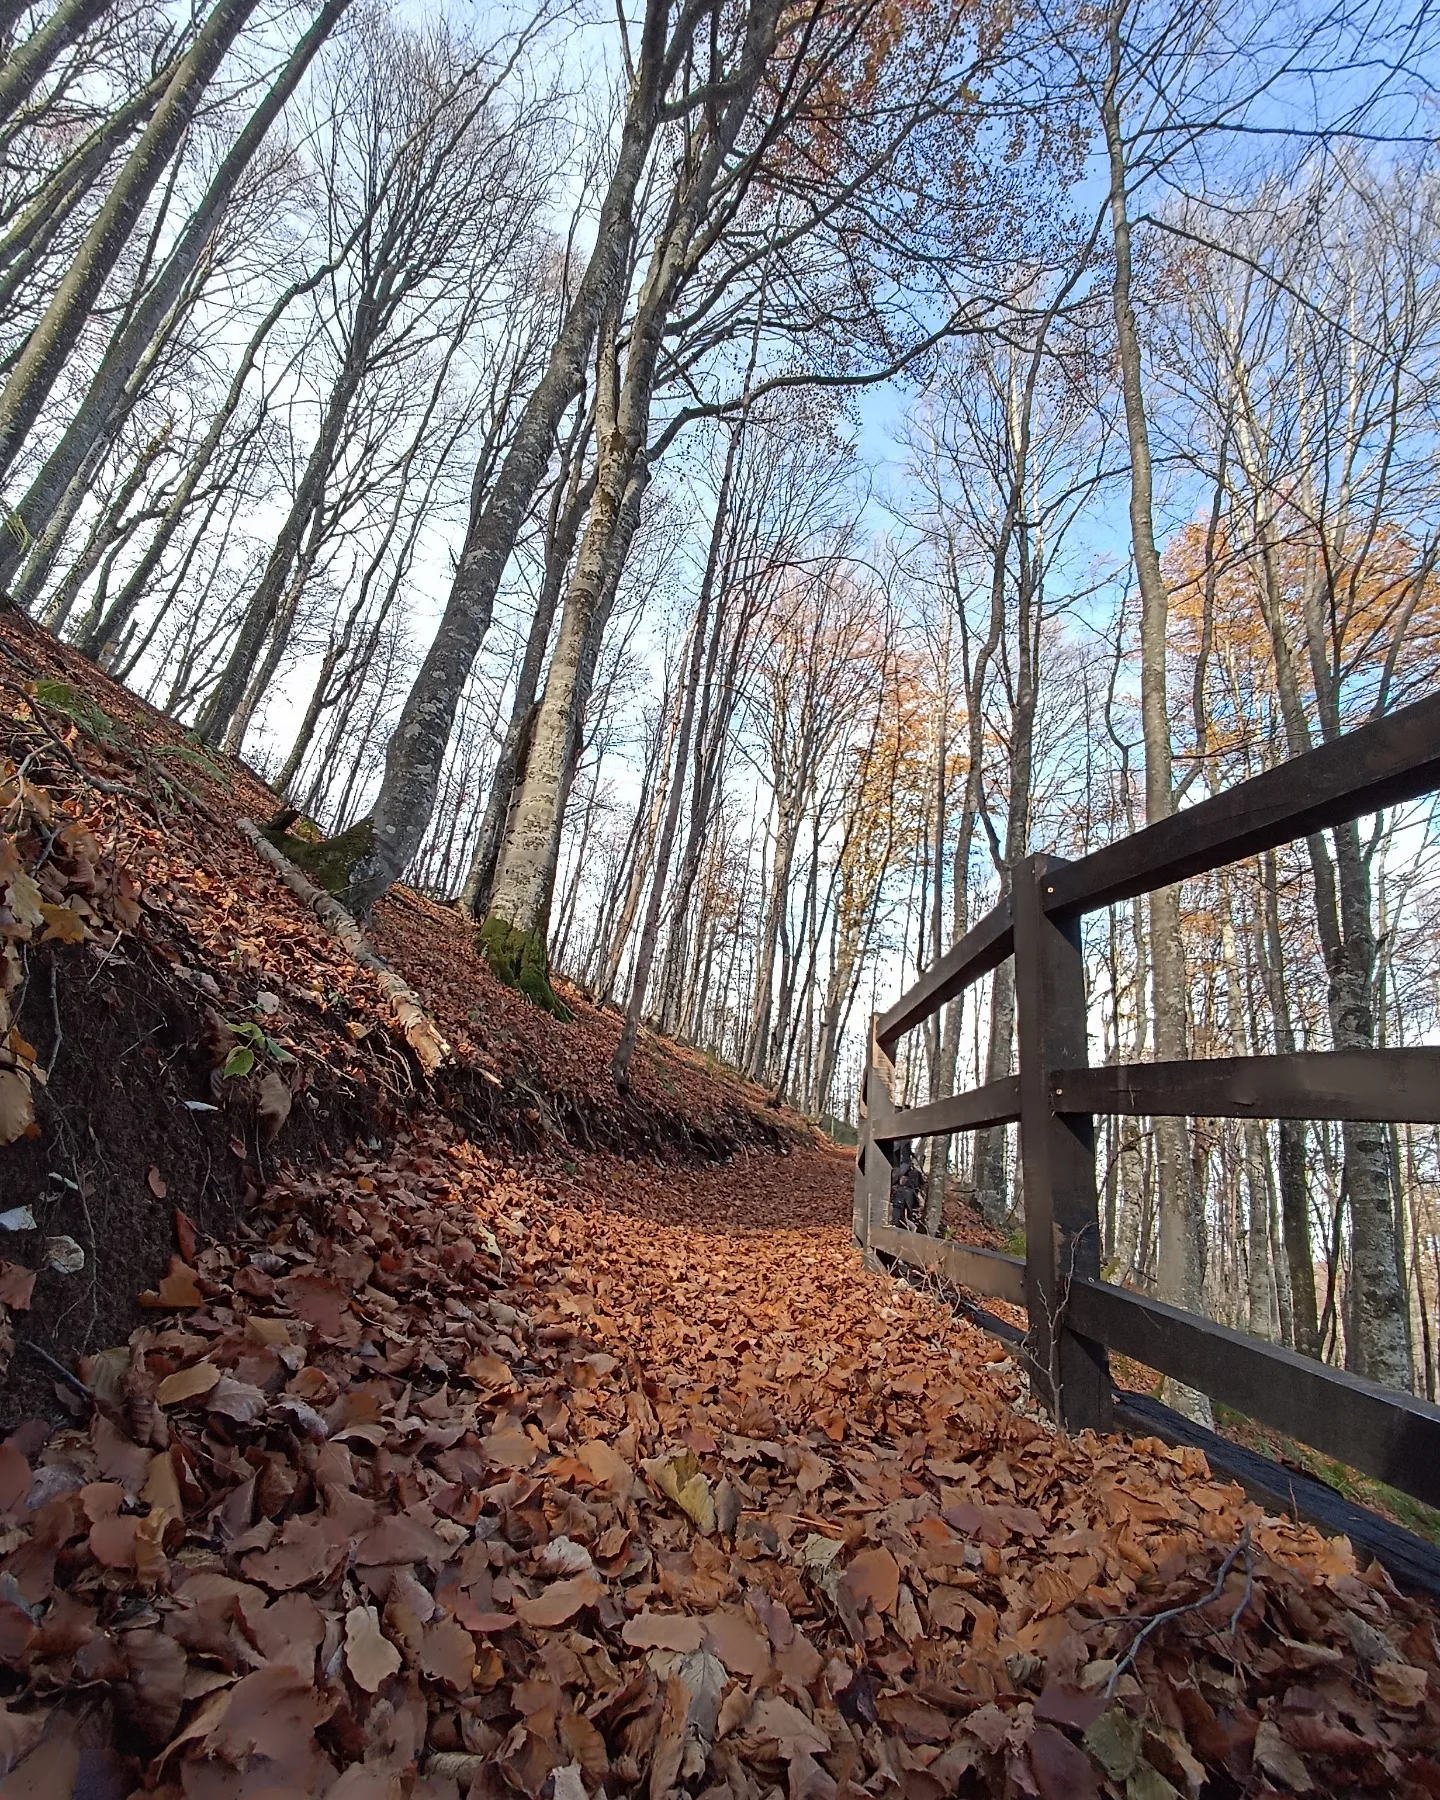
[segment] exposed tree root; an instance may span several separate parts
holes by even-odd
[[[333,895],[316,887],[298,866],[273,843],[252,820],[240,819],[239,828],[263,859],[274,867],[292,893],[323,922],[356,962],[374,973],[401,1032],[427,1075],[433,1074],[453,1053],[414,991],[379,957],[352,916]]]

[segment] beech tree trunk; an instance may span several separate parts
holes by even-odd
[[[1131,293],[1132,267],[1127,188],[1129,173],[1120,116],[1121,7],[1115,7],[1107,19],[1109,67],[1100,105],[1110,173],[1109,205],[1114,249],[1113,305],[1130,462],[1129,512],[1137,583],[1141,599],[1141,709],[1145,764],[1146,823],[1170,817],[1174,808],[1172,750],[1169,725],[1167,635],[1169,600],[1154,536],[1153,481],[1141,351]],[[1159,1296],[1168,1302],[1196,1312],[1203,1310],[1200,1220],[1193,1190],[1188,1127],[1182,1118],[1156,1118],[1152,1125],[1159,1196]],[[1178,886],[1155,891],[1149,898],[1151,991],[1155,1052],[1159,1060],[1182,1060],[1187,1056],[1186,983]],[[1172,1382],[1166,1384],[1172,1403],[1202,1424],[1214,1423],[1209,1398]]]
[[[158,272],[113,335],[82,402],[60,440],[32,482],[17,510],[30,533],[38,535],[95,444],[110,435],[128,383],[193,275],[244,174],[269,131],[350,0],[327,0],[230,148]],[[0,585],[7,579],[18,555],[18,547],[8,538],[0,541]]]
[[[217,0],[190,49],[179,62],[150,121],[118,175],[44,313],[29,336],[0,394],[0,478],[9,472],[93,310],[102,289],[162,172],[173,156],[223,58],[253,12],[258,0]]]
[[[477,494],[460,559],[441,621],[404,704],[387,748],[385,770],[373,812],[373,851],[352,873],[351,903],[364,912],[400,877],[424,837],[434,806],[442,766],[461,693],[490,624],[496,592],[520,530],[543,479],[562,417],[580,391],[601,318],[616,302],[628,268],[633,207],[660,116],[665,77],[669,0],[648,0],[636,67],[614,169],[597,221],[595,245],[540,378],[522,410],[506,457],[483,503]]]

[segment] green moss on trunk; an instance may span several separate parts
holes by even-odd
[[[479,928],[476,940],[477,949],[486,959],[498,979],[521,992],[535,1005],[565,1022],[573,1015],[555,993],[550,983],[547,948],[543,932],[524,932],[492,913]]]
[[[262,827],[263,835],[304,872],[315,885],[344,901],[353,869],[373,848],[373,828],[367,818],[335,837],[314,841],[271,826]],[[309,821],[300,821],[302,829]]]

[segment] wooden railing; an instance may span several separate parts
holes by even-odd
[[[1093,1067],[1087,1061],[1086,993],[1079,925],[1084,914],[1440,789],[1440,694],[1380,719],[1077,861],[1031,855],[1012,872],[1011,892],[873,1024],[862,1086],[854,1220],[856,1241],[868,1255],[935,1272],[953,1286],[1025,1307],[1024,1355],[1036,1395],[1068,1430],[1110,1427],[1113,1398],[1107,1351],[1119,1352],[1433,1505],[1440,1505],[1440,1408],[1101,1280],[1093,1114],[1440,1122],[1440,1049],[1345,1051]],[[890,1211],[893,1144],[1018,1121],[1026,1246],[1024,1258],[893,1228]],[[1018,1074],[930,1104],[898,1109],[894,1101],[894,1056],[900,1038],[1013,954]]]

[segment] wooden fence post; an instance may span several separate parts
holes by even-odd
[[[1070,1277],[1098,1277],[1100,1258],[1093,1119],[1089,1113],[1052,1112],[1051,1070],[1080,1068],[1088,1063],[1085,987],[1079,919],[1058,923],[1044,912],[1046,873],[1063,865],[1063,859],[1031,855],[1015,869],[1013,881],[1015,981],[1020,1097],[1020,1147],[1026,1227],[1027,1347],[1031,1378],[1037,1395],[1067,1431],[1111,1428],[1111,1386],[1105,1347],[1068,1330],[1065,1319]]]
[[[867,1048],[861,1083],[853,1217],[853,1233],[857,1247],[862,1250],[867,1268],[877,1267],[870,1245],[872,1224],[889,1225],[890,1219],[891,1152],[888,1146],[875,1143],[870,1134],[870,1118],[893,1111],[894,1068],[893,1045],[879,1038],[877,1030],[879,1014],[872,1014],[867,1037]]]

